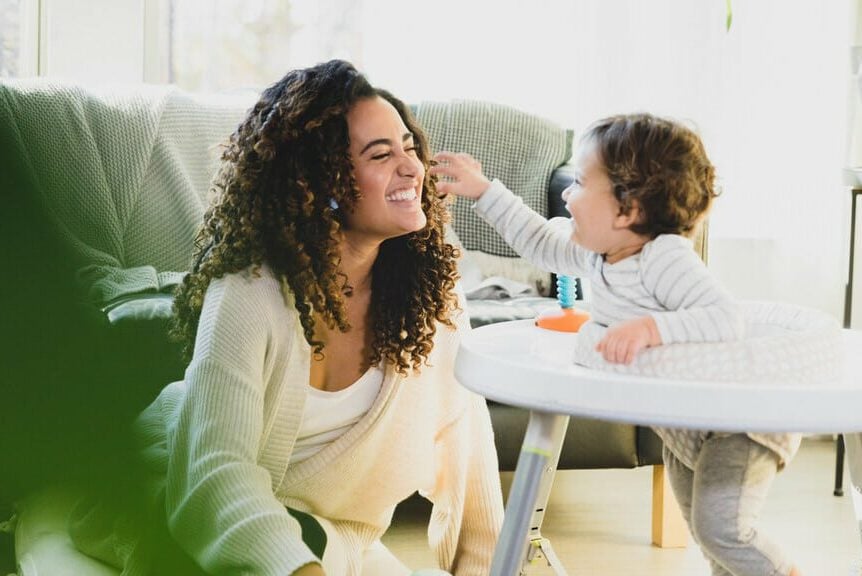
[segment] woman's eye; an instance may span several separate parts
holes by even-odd
[[[372,160],[379,160],[387,158],[390,155],[387,151],[386,153],[382,153],[373,155],[371,157]]]
[[[406,152],[416,154],[418,150],[416,146],[406,147],[405,150]]]

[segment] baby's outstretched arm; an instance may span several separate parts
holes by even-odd
[[[437,193],[444,197],[450,193],[476,200],[490,187],[490,181],[484,176],[480,162],[468,154],[464,153],[440,152],[433,157],[437,164],[430,168],[430,174],[435,175],[441,175],[450,179],[446,181],[437,182]]]
[[[467,153],[440,152],[433,159],[438,163],[429,170],[431,175],[444,176],[448,179],[437,183],[437,190],[440,195],[452,194],[475,200],[473,207],[478,215],[491,225],[502,238],[522,257],[540,269],[559,274],[581,275],[587,273],[587,261],[589,254],[571,241],[572,224],[570,219],[557,217],[549,220],[525,205],[522,199],[513,193],[497,180],[491,181],[483,174],[481,164]]]
[[[637,353],[644,348],[661,345],[662,341],[656,322],[652,316],[645,316],[610,326],[595,348],[607,362],[629,364],[633,361]]]

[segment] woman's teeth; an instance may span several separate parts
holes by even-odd
[[[410,189],[395,192],[386,196],[386,201],[411,201],[416,199],[417,195],[415,189]]]

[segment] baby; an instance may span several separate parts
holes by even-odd
[[[715,171],[697,134],[675,122],[645,114],[613,116],[596,123],[584,134],[577,159],[575,182],[562,194],[572,218],[546,219],[529,208],[497,179],[490,183],[477,160],[464,153],[440,152],[430,173],[449,177],[437,184],[437,191],[476,199],[474,208],[520,255],[544,270],[589,278],[592,290],[591,319],[581,330],[576,361],[595,368],[606,362],[631,364],[641,349],[680,342],[719,342],[743,338],[744,320],[739,305],[715,280],[692,248],[689,236],[708,211],[715,196]],[[664,442],[663,459],[677,500],[694,538],[710,564],[713,576],[800,576],[792,562],[757,529],[758,518],[775,474],[795,455],[802,437],[797,434],[732,434],[693,430],[655,429]]]

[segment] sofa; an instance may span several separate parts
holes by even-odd
[[[126,439],[121,432],[126,421],[151,401],[165,384],[182,377],[184,367],[177,346],[166,338],[173,291],[189,264],[193,237],[206,205],[210,179],[217,166],[220,147],[254,101],[254,94],[195,95],[167,86],[130,86],[96,89],[40,80],[0,83],[0,137],[9,171],[3,178],[23,208],[2,218],[14,249],[4,252],[3,268],[19,271],[10,298],[19,300],[20,326],[27,326],[24,337],[7,323],[2,337],[20,342],[22,353],[13,353],[21,370],[8,372],[0,404],[13,432],[6,439],[13,454],[13,473],[0,481],[0,512],[16,502],[21,520],[17,554],[21,575],[36,573],[27,569],[38,535],[62,526],[43,501],[33,497],[34,489],[63,480],[89,482],[97,470],[110,478],[111,458],[123,458]],[[572,181],[571,157],[572,133],[542,119],[509,108],[482,102],[425,103],[412,106],[428,134],[433,148],[467,151],[477,156],[491,177],[499,177],[536,209],[549,216],[566,214],[560,194]],[[473,326],[499,320],[528,318],[553,305],[551,275],[529,267],[472,214],[469,205],[460,198],[453,206],[453,237],[463,246],[465,282],[470,274],[483,298],[467,300]],[[625,468],[661,464],[661,443],[649,429],[592,420],[572,419],[558,466],[563,469]],[[526,411],[493,403],[491,411],[501,470],[510,472],[515,467],[528,416]],[[697,247],[704,254],[706,236],[701,234]],[[62,491],[50,498],[68,504]],[[39,466],[24,465],[35,453]]]

